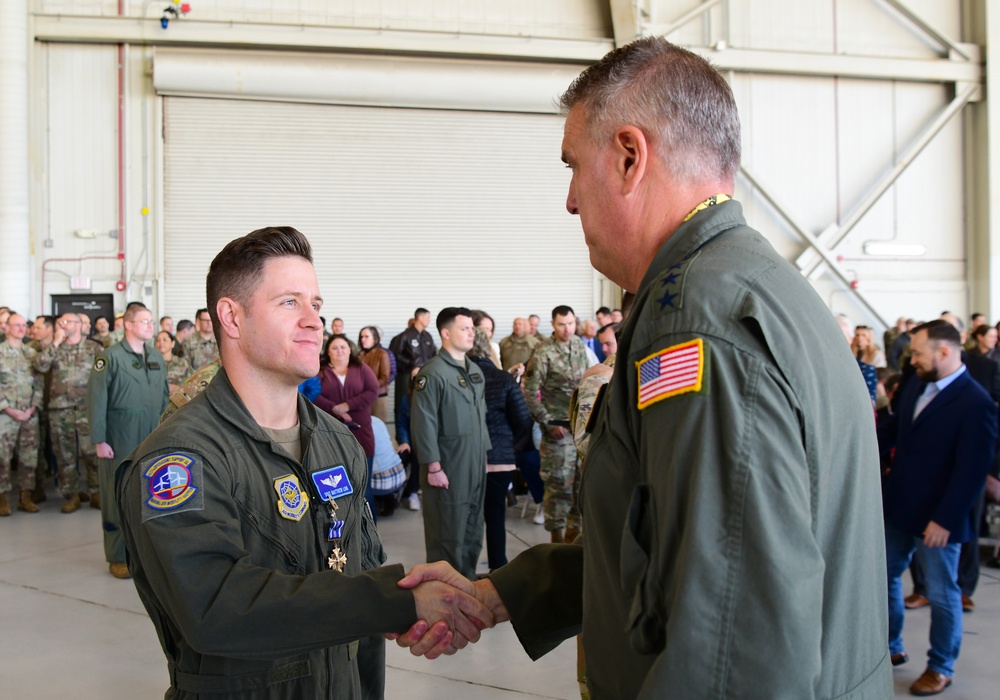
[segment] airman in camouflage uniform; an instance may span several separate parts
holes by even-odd
[[[219,355],[218,345],[214,335],[211,317],[207,309],[199,309],[196,315],[196,322],[197,332],[191,335],[183,344],[183,355],[189,362],[193,370],[197,370],[217,359]]]
[[[43,401],[43,384],[41,376],[34,372],[32,364],[36,351],[22,341],[27,331],[26,319],[18,314],[12,314],[8,320],[8,330],[6,340],[0,344],[0,515],[9,517],[10,511],[7,494],[11,490],[10,475],[11,462],[16,451],[18,458],[18,486],[21,491],[17,509],[36,513],[38,509],[32,499],[32,491],[36,484],[35,470],[38,451],[38,417],[37,412]]]
[[[58,320],[53,342],[34,358],[35,371],[49,374],[51,383],[47,403],[49,423],[58,469],[60,490],[66,501],[61,509],[65,514],[78,510],[82,500],[89,500],[93,508],[100,508],[98,472],[95,449],[90,437],[90,430],[86,414],[86,396],[90,372],[96,357],[103,349],[100,343],[83,337],[80,317],[73,313],[65,313]],[[86,491],[81,487],[78,461],[84,466],[86,475]]]
[[[542,429],[542,439],[540,448],[541,476],[545,486],[543,505],[546,530],[551,531],[552,542],[563,543],[565,527],[578,527],[579,517],[567,519],[573,509],[573,486],[577,452],[569,429],[570,403],[573,392],[578,386],[589,363],[583,341],[575,335],[576,318],[569,306],[558,306],[553,311],[553,335],[538,346],[529,360],[523,388],[526,401],[533,417]]]
[[[221,361],[217,359],[190,375],[181,386],[179,390],[171,394],[166,408],[160,418],[159,423],[162,423],[180,408],[206,389],[221,367]]]

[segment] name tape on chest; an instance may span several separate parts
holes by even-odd
[[[142,521],[172,513],[204,509],[204,497],[201,491],[202,473],[202,462],[194,456],[182,453],[175,453],[160,457],[147,466],[143,472],[143,477],[149,497],[144,501]]]
[[[352,494],[354,490],[350,482],[345,466],[340,465],[312,473],[311,477],[320,499],[324,501],[328,501]]]
[[[644,409],[657,402],[687,393],[705,393],[708,365],[707,344],[701,338],[668,347],[636,362],[638,378],[638,396],[637,405],[639,409]]]
[[[279,514],[282,518],[299,522],[308,509],[309,503],[309,497],[303,490],[297,477],[291,473],[273,480],[273,486],[279,497],[277,503]]]

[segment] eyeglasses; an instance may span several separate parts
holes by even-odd
[[[146,326],[153,325],[154,321],[151,319],[140,319],[129,322]]]
[[[62,327],[66,327],[67,325],[78,324],[82,322],[78,320],[77,320],[65,320],[58,323]]]

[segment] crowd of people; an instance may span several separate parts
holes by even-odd
[[[749,226],[733,196],[742,136],[735,100],[723,76],[702,58],[655,36],[616,49],[579,75],[560,100],[566,119],[561,157],[573,173],[565,207],[580,218],[594,267],[626,291],[627,319],[606,308],[581,323],[568,305],[551,310],[551,335],[538,315],[515,319],[511,334],[495,343],[490,314],[460,306],[441,308],[433,319],[442,347],[430,335],[431,312],[418,307],[405,330],[383,347],[379,330],[367,325],[354,345],[337,318],[326,333],[310,242],[290,226],[260,229],[227,244],[208,268],[207,303],[185,341],[167,332],[155,348],[153,314],[141,304],[129,304],[117,330],[104,320],[88,335],[76,314],[35,320],[30,343],[24,316],[2,315],[4,492],[11,454],[18,454],[19,509],[36,510],[39,411],[47,408],[52,436],[65,425],[76,445],[60,454],[99,459],[96,482],[57,470],[67,513],[98,496],[111,574],[132,577],[168,658],[172,697],[383,697],[385,636],[427,658],[459,651],[496,623],[512,621],[519,642],[533,659],[581,633],[581,690],[599,698],[730,697],[890,698],[894,667],[904,665],[902,572],[915,560],[932,613],[927,667],[910,687],[913,695],[937,695],[952,684],[961,643],[963,544],[975,552],[984,490],[995,499],[1000,364],[995,359],[996,332],[976,317],[968,339],[952,314],[920,325],[903,318],[878,347],[871,329],[831,315],[806,279]],[[427,562],[409,571],[386,562],[374,518],[391,510],[398,495],[423,514]],[[507,561],[500,532],[512,474],[520,467],[552,539]],[[386,446],[390,385],[398,446]],[[485,532],[490,572],[475,571]],[[542,484],[531,486],[532,455]]]
[[[5,342],[4,394],[10,403],[3,445],[9,444],[0,489],[14,472],[18,510],[34,513],[47,497],[45,485],[50,479],[63,498],[62,513],[73,513],[84,503],[100,510],[102,501],[98,464],[106,457],[111,469],[157,425],[148,415],[143,426],[119,425],[124,416],[136,417],[135,407],[146,406],[155,417],[166,407],[157,380],[165,376],[167,398],[181,406],[202,390],[218,368],[218,346],[208,309],[197,309],[193,321],[162,316],[152,337],[152,314],[142,303],[134,302],[113,320],[69,312],[56,317],[39,315],[28,330],[24,317],[0,306],[0,342]],[[485,504],[472,512],[485,528],[490,571],[507,563],[505,512],[523,494],[537,505],[533,521],[552,531],[552,541],[561,543],[569,516],[569,542],[580,530],[573,518],[573,486],[578,462],[570,429],[569,399],[589,369],[610,355],[622,310],[602,307],[594,319],[579,323],[569,306],[553,310],[551,336],[542,333],[539,315],[515,318],[511,334],[494,342],[494,318],[484,310],[467,311],[475,341],[466,352],[485,378],[485,407],[490,449],[484,451],[483,491],[469,497]],[[435,486],[421,485],[420,461],[412,431],[414,402],[419,420],[436,422],[413,396],[413,380],[439,351],[429,331],[430,311],[419,307],[402,332],[384,346],[378,326],[364,325],[355,341],[344,333],[344,320],[334,317],[328,331],[324,318],[320,373],[300,386],[301,393],[350,429],[367,456],[369,475],[366,497],[374,517],[391,515],[401,503],[415,512],[421,509],[420,493]],[[130,370],[143,376],[146,395],[117,396],[115,401],[130,411],[108,419],[107,389],[94,395],[105,403],[88,405],[88,385]],[[114,575],[127,577],[120,545],[108,546],[108,561]],[[480,548],[472,535],[466,571],[474,576]],[[116,531],[117,514],[112,507],[104,514],[105,530]],[[0,496],[0,515],[11,515],[6,490]],[[123,362],[112,362],[123,343],[126,353]],[[394,385],[396,401],[390,417],[389,391]],[[390,438],[387,423],[395,426],[395,440]],[[96,422],[99,438],[94,440],[91,423]],[[429,548],[428,561],[441,558]],[[426,445],[422,426],[415,431]],[[194,384],[184,385],[200,369]],[[395,474],[391,483],[384,480],[389,471]],[[133,380],[122,388],[140,386]],[[568,363],[561,358],[566,347]]]

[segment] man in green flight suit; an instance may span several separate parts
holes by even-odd
[[[581,544],[535,546],[474,585],[478,595],[500,620],[509,617],[524,648],[535,659],[582,628],[589,692],[594,699],[743,698],[873,700],[894,697],[888,643],[886,567],[877,449],[869,399],[855,362],[826,306],[803,276],[745,223],[740,205],[731,199],[740,158],[740,128],[734,96],[725,79],[702,58],[659,37],[647,37],[617,49],[583,72],[560,99],[567,117],[561,153],[572,174],[566,207],[580,218],[594,268],[637,296],[621,331],[614,375],[599,399],[579,497],[585,525]],[[419,565],[401,586],[432,578],[454,579],[444,564]],[[419,653],[425,645],[412,631],[399,639]]]
[[[465,356],[474,344],[474,328],[470,309],[447,307],[439,312],[436,322],[443,348],[423,366],[415,378],[410,428],[416,454],[420,456],[425,543],[428,562],[446,561],[467,577],[474,578],[483,539],[484,525],[483,514],[486,478],[486,455],[491,446],[486,424],[485,382],[480,368]]]
[[[89,380],[87,394],[87,416],[98,460],[99,481],[105,554],[111,574],[117,578],[129,578],[125,558],[125,547],[121,532],[114,485],[114,470],[156,427],[169,398],[165,362],[161,354],[150,344],[155,328],[152,313],[142,305],[130,305],[124,316],[124,341],[112,346],[96,357]]]
[[[396,586],[404,571],[400,565],[381,566],[386,557],[364,497],[367,468],[364,452],[348,429],[298,393],[299,382],[319,372],[321,298],[308,240],[292,227],[265,227],[231,242],[212,260],[207,281],[207,298],[224,365],[204,388],[161,424],[117,470],[124,536],[137,591],[152,620],[168,662],[171,698],[378,700],[384,693],[384,633],[403,629],[422,617],[422,629],[436,629],[443,648],[477,640],[482,626],[492,623],[489,613],[470,596],[440,584],[408,591]]]

